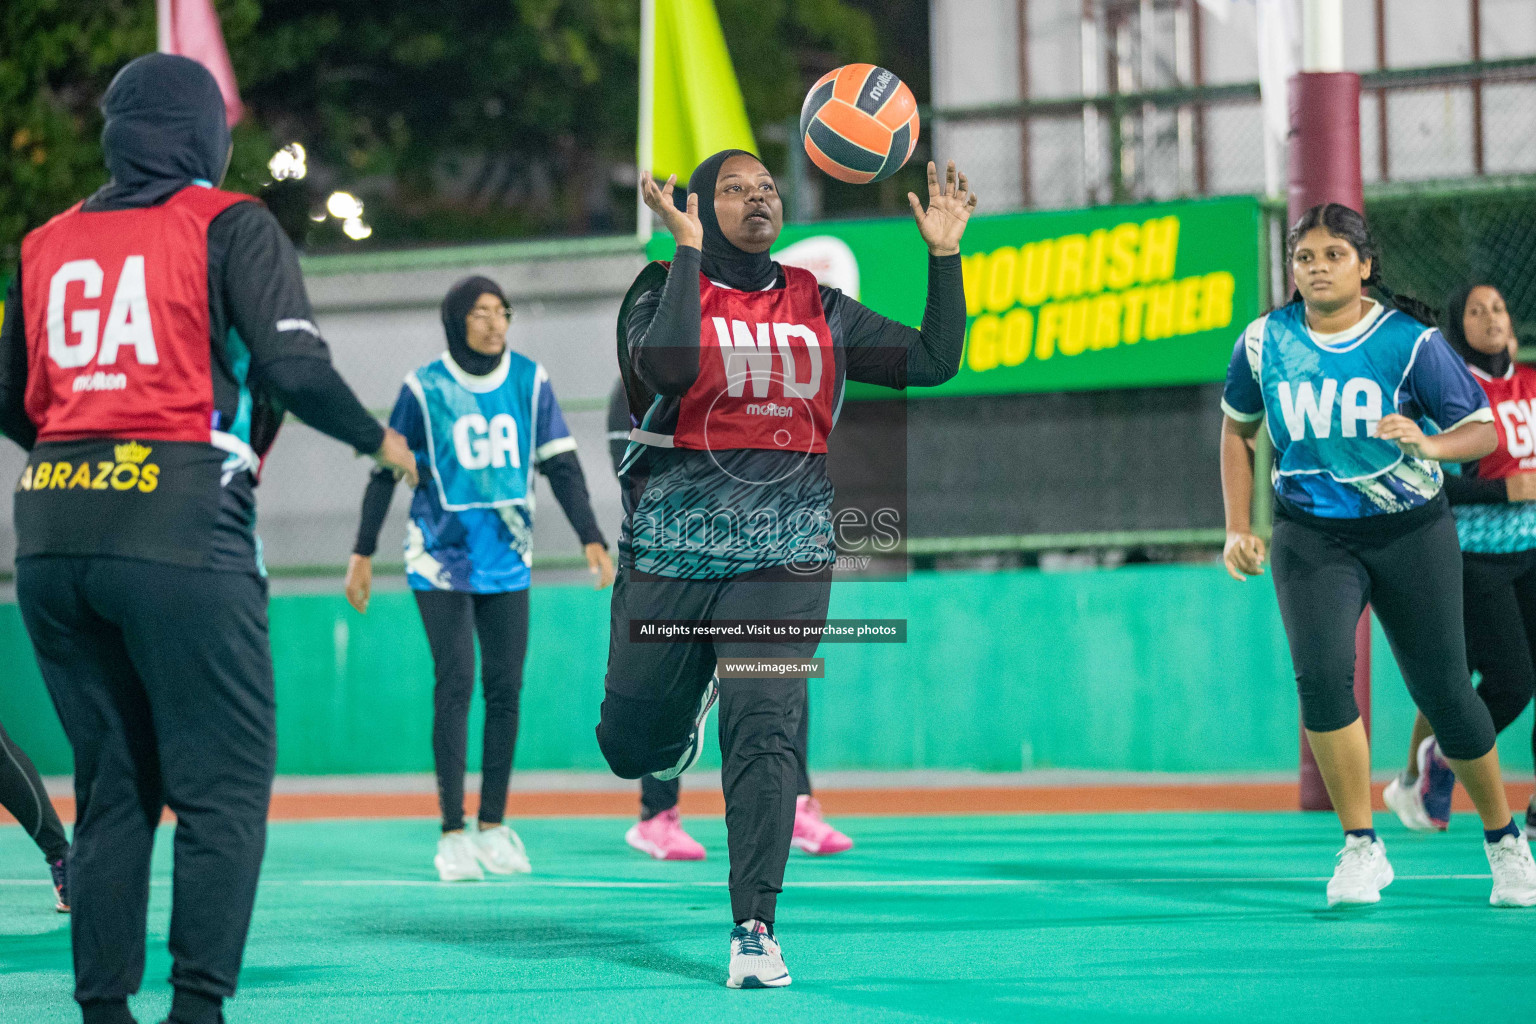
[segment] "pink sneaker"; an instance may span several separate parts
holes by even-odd
[[[792,846],[814,855],[826,855],[844,852],[852,848],[854,841],[823,820],[819,801],[807,794],[797,797]]]
[[[675,807],[635,824],[626,831],[625,840],[632,847],[658,860],[705,860],[705,849],[682,828],[678,811]]]

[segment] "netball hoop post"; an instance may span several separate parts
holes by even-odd
[[[1304,0],[1302,11],[1302,70],[1289,81],[1288,221],[1293,224],[1304,211],[1320,203],[1337,202],[1363,213],[1359,118],[1360,84],[1358,75],[1343,71],[1343,25],[1341,0]],[[1357,622],[1354,692],[1368,734],[1370,727],[1371,635],[1369,606]],[[1328,810],[1333,809],[1303,729],[1300,744],[1300,805],[1303,810]]]

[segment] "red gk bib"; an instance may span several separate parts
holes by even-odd
[[[1536,471],[1536,369],[1516,363],[1507,377],[1492,379],[1475,368],[1469,368],[1487,395],[1494,414],[1499,443],[1495,451],[1483,458],[1478,465],[1478,476],[1488,479],[1502,479],[1521,472]]]
[[[814,274],[799,268],[785,266],[786,287],[750,293],[716,286],[701,274],[700,292],[701,304],[700,367],[697,379],[681,401],[673,442],[676,447],[704,450],[761,449],[823,454],[832,424],[837,386],[834,349]]]
[[[250,197],[191,185],[160,206],[116,211],[84,212],[78,205],[27,235],[22,246],[22,282],[28,361],[25,409],[38,428],[39,442],[115,437],[170,441],[210,441],[213,407],[207,247],[207,225],[227,208]]]

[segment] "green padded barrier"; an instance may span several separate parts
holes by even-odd
[[[836,584],[830,613],[837,618],[907,618],[907,644],[827,644],[827,679],[812,682],[812,769],[973,769],[998,772],[1048,768],[1185,772],[1290,771],[1297,763],[1297,711],[1286,645],[1268,578],[1237,584],[1214,566],[1168,566],[1054,574],[1036,571],[921,573],[899,583]],[[277,597],[270,603],[279,710],[279,772],[300,774],[430,771],[431,662],[412,597],[398,591],[377,594],[366,617],[352,612],[339,595]],[[608,597],[579,586],[536,586],[516,764],[522,769],[603,769],[593,736],[607,655]],[[0,605],[0,654],[7,669],[0,691],[0,720],[45,773],[67,773],[70,755],[30,656],[16,607]],[[1375,765],[1389,769],[1405,758],[1412,707],[1378,628],[1374,664]],[[1507,768],[1531,768],[1529,710],[1500,744]],[[472,711],[470,765],[478,766],[479,697]],[[702,764],[718,765],[718,751],[710,744]]]

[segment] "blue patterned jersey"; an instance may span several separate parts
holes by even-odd
[[[1445,432],[1467,421],[1493,421],[1485,394],[1437,330],[1377,303],[1356,326],[1334,335],[1319,335],[1307,326],[1303,303],[1294,302],[1252,322],[1238,341],[1229,368],[1221,407],[1228,416],[1245,423],[1265,418],[1275,450],[1273,482],[1277,495],[1304,512],[1327,518],[1357,518],[1408,510],[1428,502],[1441,490],[1442,476],[1438,462],[1406,456],[1395,443],[1373,437],[1381,417],[1395,411],[1416,420],[1427,433]]]
[[[532,360],[508,350],[497,370],[482,378],[465,374],[447,354],[407,375],[389,423],[404,436],[416,454],[422,477],[412,499],[404,551],[411,589],[498,593],[529,587],[534,503],[533,471],[539,461],[576,449],[543,367]]]

